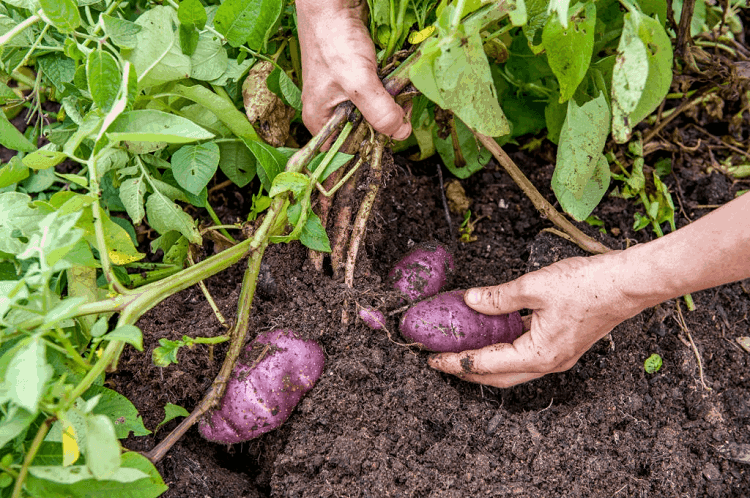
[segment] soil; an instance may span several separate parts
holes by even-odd
[[[271,246],[253,310],[250,336],[277,327],[292,328],[322,344],[327,361],[323,376],[282,427],[247,443],[225,446],[204,441],[194,426],[157,466],[170,488],[163,497],[221,497],[550,496],[750,496],[750,467],[720,456],[722,444],[750,442],[750,356],[734,340],[748,333],[749,282],[732,284],[694,294],[697,310],[684,315],[701,358],[705,387],[701,383],[696,355],[677,322],[674,300],[630,319],[613,330],[612,343],[602,339],[570,370],[506,390],[476,385],[430,369],[424,352],[398,344],[397,314],[387,318],[393,341],[382,331],[372,331],[359,321],[344,327],[340,322],[345,299],[387,310],[396,307],[385,281],[389,268],[416,243],[437,240],[453,248],[457,269],[451,288],[502,283],[566,257],[584,255],[576,246],[542,230],[549,225],[495,163],[461,183],[472,201],[472,213],[484,217],[476,226],[474,243],[454,243],[447,223],[435,162],[411,163],[398,156],[372,219],[364,251],[360,252],[354,295],[327,274],[318,274],[309,263],[306,250],[297,243]],[[146,355],[128,349],[110,383],[134,402],[149,429],[161,422],[167,401],[192,410],[208,388],[220,366],[226,346],[216,346],[212,362],[207,345],[179,351],[179,364],[162,369],[151,365],[150,354],[160,338],[179,339],[183,334],[213,336],[224,332],[199,290],[195,287],[172,297],[141,319]],[[734,183],[718,172],[704,173],[677,153],[674,173],[666,180],[682,206],[680,226],[709,212],[711,206],[729,201],[746,183]],[[608,197],[595,212],[605,223],[606,235],[584,223],[578,226],[611,247],[620,248],[652,238],[649,230],[631,231],[635,207],[631,201]],[[554,198],[548,187],[553,168],[551,147],[544,146],[533,155],[516,151],[510,155],[548,199]],[[239,265],[205,282],[224,315],[233,318],[244,267]],[[151,436],[128,439],[126,448],[147,452],[177,425],[175,420]],[[642,362],[654,352],[662,356],[664,365],[658,373],[646,374]],[[454,230],[462,220],[453,215]]]

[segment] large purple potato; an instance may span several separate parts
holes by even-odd
[[[452,255],[442,245],[435,243],[424,243],[419,245],[395,265],[388,276],[393,288],[399,291],[411,302],[417,301],[435,295],[445,286],[448,278],[454,269],[454,263]]]
[[[522,320],[518,312],[508,314],[491,316],[482,314],[468,307],[463,300],[464,290],[446,292],[425,300],[412,307],[403,315],[400,326],[401,334],[414,342],[421,343],[427,350],[439,352],[459,352],[471,349],[476,349],[498,343],[511,343],[523,333]]]
[[[314,341],[299,339],[293,331],[278,329],[259,336],[245,348],[245,354],[240,356],[228,382],[226,392],[219,409],[212,412],[209,418],[201,421],[199,428],[201,435],[208,440],[227,444],[245,441],[254,438],[279,426],[287,419],[298,402],[314,385],[322,373],[324,362],[324,355],[320,346]]]

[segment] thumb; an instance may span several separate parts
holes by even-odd
[[[361,75],[360,83],[357,88],[349,89],[348,94],[353,104],[359,109],[363,116],[373,127],[377,131],[398,140],[406,140],[410,135],[412,130],[410,121],[407,117],[405,111],[396,103],[391,95],[386,91],[381,82],[374,73],[369,72]]]
[[[527,297],[523,290],[523,281],[524,277],[507,283],[495,286],[474,288],[467,290],[464,296],[465,303],[473,309],[483,314],[492,315],[506,314],[526,308],[534,309],[534,299]]]

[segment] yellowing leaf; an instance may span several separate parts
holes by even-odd
[[[410,44],[414,45],[418,44],[422,42],[428,38],[435,32],[436,28],[433,26],[429,26],[424,29],[420,31],[415,32],[411,32],[408,37],[408,40]]]
[[[70,466],[76,462],[80,455],[80,450],[76,440],[76,435],[74,427],[69,422],[62,420],[63,427],[62,434],[63,464],[64,467]]]

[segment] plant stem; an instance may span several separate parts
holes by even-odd
[[[2,47],[8,43],[14,38],[28,28],[41,20],[41,16],[39,14],[35,14],[26,19],[14,27],[6,33],[0,37],[0,47]]]
[[[221,221],[213,209],[208,201],[206,201],[205,207],[211,218],[217,226],[217,228],[221,234],[225,236],[228,240],[235,244],[236,244],[236,240],[224,229]]]
[[[218,308],[215,302],[207,288],[203,280],[202,280],[197,283],[213,311],[218,320],[223,327],[228,328],[229,326],[226,320],[223,315]],[[188,259],[191,265],[195,265],[193,257],[188,250]]]
[[[23,485],[28,472],[28,470],[40,447],[43,442],[46,435],[52,422],[52,418],[47,418],[39,428],[35,437],[27,452],[23,463],[15,483],[13,491],[12,498],[20,498],[22,493]]]
[[[576,227],[552,206],[539,192],[511,159],[493,139],[475,131],[474,133],[478,140],[492,153],[495,158],[532,202],[539,212],[572,238],[578,246],[590,253],[599,254],[611,251],[608,247],[585,234]]]
[[[375,203],[382,179],[382,160],[387,137],[382,134],[378,134],[375,139],[375,143],[370,162],[370,181],[367,192],[359,208],[353,224],[344,270],[344,280],[347,287],[353,288],[354,273],[359,249],[365,238],[367,225],[373,207]],[[342,311],[342,322],[345,326],[349,323],[348,314],[348,303],[345,302]]]

